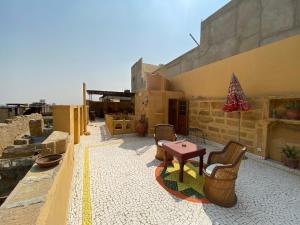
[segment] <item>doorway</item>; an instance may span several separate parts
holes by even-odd
[[[184,136],[188,135],[188,101],[186,100],[173,99],[169,99],[169,106],[168,119],[168,123],[173,125],[177,134],[186,135]]]

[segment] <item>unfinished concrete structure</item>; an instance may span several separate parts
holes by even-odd
[[[195,48],[166,64],[159,69],[167,77],[171,77],[194,69],[201,66],[253,49],[290,37],[294,35],[300,34],[300,2],[291,0],[233,0],[210,16],[201,23],[200,46]]]
[[[147,76],[159,68],[161,66],[156,65],[143,63],[143,58],[140,58],[131,68],[131,92],[136,92],[141,89],[145,89],[146,87],[147,80]]]

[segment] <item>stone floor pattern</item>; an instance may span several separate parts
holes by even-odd
[[[152,137],[143,138],[130,135],[126,135],[110,138],[106,130],[103,122],[89,123],[90,136],[83,137],[80,144],[75,147],[75,164],[68,219],[68,225],[89,224],[89,221],[82,220],[84,150],[87,146],[89,153],[89,163],[91,206],[91,224],[98,224],[207,224],[224,224],[228,225],[241,224],[281,224],[286,225],[291,224],[295,225],[300,223],[300,177],[251,159],[243,160],[236,185],[236,192],[239,200],[235,207],[227,209],[212,204],[192,203],[177,198],[171,195],[159,185],[155,178],[154,172],[156,167],[160,162],[154,158],[156,148]],[[206,145],[207,152],[220,149],[219,145]]]

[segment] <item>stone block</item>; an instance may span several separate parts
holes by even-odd
[[[14,145],[24,145],[29,144],[29,139],[18,139],[14,140]]]
[[[247,128],[254,129],[255,127],[255,122],[249,121],[243,121],[242,120],[241,125],[243,128]]]
[[[217,133],[208,131],[206,134],[207,134],[207,138],[210,140],[218,141],[216,140],[220,139],[220,135]]]
[[[259,128],[258,130],[257,128],[257,145],[262,146],[263,142],[263,129]]]
[[[199,107],[205,109],[209,109],[210,107],[210,103],[208,102],[200,102],[200,103]]]
[[[218,132],[219,132],[219,128],[214,127],[210,126],[208,127],[209,131]]]
[[[200,128],[202,130],[206,130],[207,128],[207,126],[202,124],[198,124],[198,128]]]
[[[242,119],[245,120],[261,120],[262,118],[262,112],[260,111],[256,111],[250,110],[252,111],[244,112],[242,114]]]
[[[293,0],[262,0],[262,14],[261,16],[262,20],[261,25],[262,37],[266,37],[285,30],[289,29],[293,27],[294,19],[294,7]]]
[[[261,109],[263,109],[264,105],[264,102],[262,101],[249,100],[249,103],[252,110]]]
[[[222,111],[212,111],[212,116],[219,117],[224,117],[225,113]]]
[[[68,141],[69,143],[69,135],[67,132],[55,131],[41,144],[45,145],[44,150],[49,150],[49,149],[58,154],[60,154],[66,152]]]
[[[245,145],[250,147],[254,147],[254,142],[253,141],[241,138],[240,141],[241,143]]]
[[[227,134],[231,135],[236,136],[238,137],[240,134],[240,137],[246,137],[247,135],[247,133],[240,131],[240,132],[237,130],[229,130],[228,129]]]
[[[197,115],[198,113],[199,112],[195,109],[193,109],[191,110],[190,111],[192,115]]]
[[[250,1],[240,1],[240,4],[238,5],[238,9],[237,30],[237,35],[242,39],[250,36],[259,32],[260,26],[260,4],[259,0],[252,0]]]
[[[199,116],[198,119],[198,121],[205,123],[213,122],[213,117],[207,116]]]
[[[29,125],[30,135],[34,137],[38,137],[43,135],[43,125],[44,127],[43,120],[41,119],[37,119],[39,120],[31,120],[29,121]]]
[[[234,141],[238,141],[238,137],[237,136],[223,135],[222,134],[223,141],[227,143],[228,142],[232,140]]]
[[[225,120],[223,119],[215,118],[215,122],[220,124],[224,124],[225,122]]]
[[[227,125],[230,126],[235,126],[235,127],[239,126],[239,121],[235,120],[231,120],[227,119]]]
[[[255,137],[255,133],[247,133],[247,138],[253,140]]]
[[[65,153],[67,149],[68,140],[66,139],[60,139],[62,140],[57,140],[56,143],[56,153],[59,154]]]
[[[30,156],[37,154],[39,151],[37,149],[35,144],[31,144],[27,145],[24,145],[10,146],[4,149],[2,153],[2,158],[14,158]]]
[[[197,121],[197,117],[193,115],[191,115],[189,119],[190,122],[193,123]]]
[[[240,118],[240,113],[238,112],[227,112],[226,115],[227,113],[227,118],[238,119]]]
[[[201,110],[197,113],[200,115],[209,116],[210,114],[210,112],[206,110]]]
[[[193,100],[189,102],[189,107],[191,108],[195,108],[199,107],[199,102],[195,101],[197,100]]]
[[[211,105],[213,109],[217,109],[222,110],[224,105],[224,103],[222,102],[212,102]]]

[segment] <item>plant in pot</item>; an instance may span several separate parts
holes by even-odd
[[[292,103],[288,103],[286,106],[287,109],[286,114],[287,119],[294,120],[296,120],[300,118],[300,103],[294,102],[290,102]]]
[[[295,146],[291,146],[287,145],[282,148],[283,156],[283,160],[282,158],[284,165],[285,165],[291,168],[296,168],[298,167],[299,159],[297,159],[297,155],[300,153],[299,149],[298,151]]]
[[[138,122],[136,126],[136,131],[140,137],[141,135],[142,137],[146,135],[147,131],[147,123],[144,113],[143,115],[142,113],[141,118]]]

